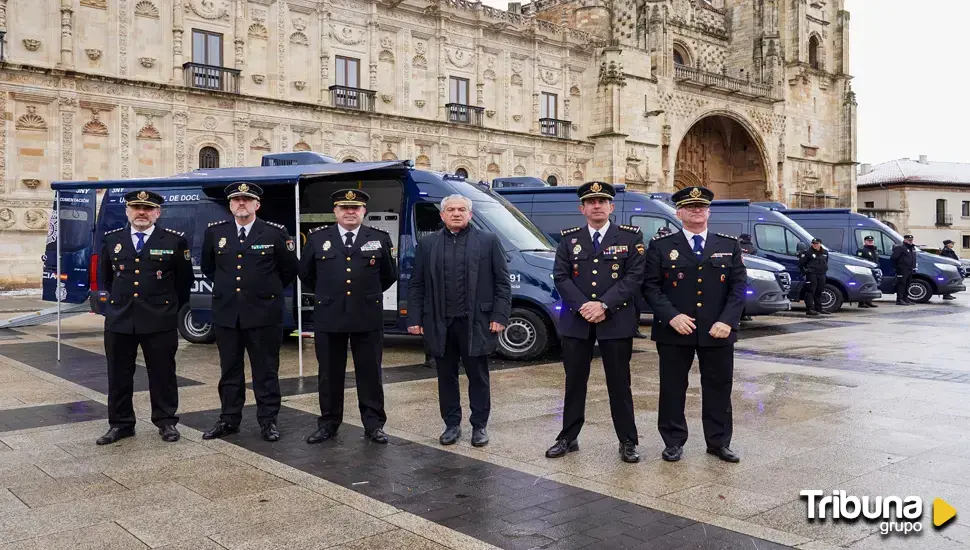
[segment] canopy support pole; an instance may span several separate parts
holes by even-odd
[[[54,227],[57,259],[56,260],[55,295],[57,302],[57,362],[60,363],[61,359],[61,276],[62,267],[61,262],[61,244],[59,228],[61,217],[60,193],[58,189],[55,193],[55,204],[57,219],[56,224]]]
[[[300,277],[296,277],[295,294],[293,298],[293,307],[296,308],[298,321],[297,331],[298,335],[299,375],[302,379],[304,373],[303,364],[303,337],[302,314],[302,287]],[[298,262],[300,261],[302,244],[300,241],[301,232],[300,227],[300,202],[299,181],[294,185],[295,193],[295,235],[296,251]]]

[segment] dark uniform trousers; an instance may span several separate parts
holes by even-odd
[[[708,447],[729,447],[733,430],[731,396],[733,385],[734,345],[715,347],[695,347],[656,343],[660,364],[660,396],[658,420],[658,429],[666,446],[684,446],[688,438],[688,430],[685,414],[686,395],[690,370],[696,353],[700,366],[702,397],[702,423]]]
[[[180,306],[188,302],[194,278],[187,241],[182,234],[157,225],[139,253],[133,245],[130,224],[120,229],[105,233],[99,260],[98,273],[105,305],[104,346],[108,370],[108,406],[109,426],[116,428],[134,427],[136,420],[132,402],[133,383],[138,347],[142,349],[148,374],[152,422],[159,428],[179,423],[176,414],[179,402],[175,359],[178,346],[177,317]]]
[[[318,420],[318,428],[328,427],[335,429],[342,423],[344,408],[345,377],[347,360],[347,345],[349,340],[354,359],[355,379],[358,396],[358,407],[365,430],[370,431],[383,427],[387,419],[384,407],[384,395],[382,383],[382,355],[383,329],[366,332],[315,332],[316,357],[320,368],[318,383],[318,392],[321,414]],[[327,368],[332,365],[339,368]]]
[[[238,426],[241,421],[246,389],[245,380],[244,353],[248,352],[252,371],[253,388],[257,404],[257,420],[261,427],[269,422],[275,422],[281,406],[281,396],[278,377],[279,363],[279,354],[283,336],[282,329],[277,325],[273,325],[243,329],[237,322],[237,327],[214,326],[220,358],[221,375],[218,387],[222,408],[221,420],[232,426]]]
[[[817,311],[821,310],[822,296],[826,281],[826,275],[822,274],[806,273],[806,283],[805,300],[808,311]]]
[[[474,428],[486,428],[490,414],[490,377],[488,368],[487,355],[477,356],[469,355],[468,345],[469,321],[467,316],[446,319],[447,325],[444,356],[436,358],[437,373],[439,388],[439,406],[441,416],[447,427],[460,426],[462,418],[462,413],[460,397],[459,368],[463,365],[469,381],[469,402],[471,413],[469,420]]]
[[[905,302],[910,300],[908,293],[908,289],[912,278],[912,271],[897,271],[896,276],[895,284],[896,298],[897,302],[901,301]]]

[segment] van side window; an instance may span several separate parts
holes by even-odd
[[[541,213],[534,211],[530,219],[549,239],[553,244],[557,244],[561,238],[561,230],[567,228],[586,225],[586,221],[584,217],[577,212],[574,214],[558,213]]]
[[[631,217],[631,225],[639,226],[643,235],[645,240],[652,239],[657,233],[659,229],[667,227],[671,232],[675,232],[679,230],[676,226],[674,226],[665,218],[655,216],[635,215]]]
[[[710,231],[717,233],[721,233],[735,237],[738,237],[745,232],[743,226],[740,222],[730,222],[710,223],[708,225]]]
[[[444,227],[444,223],[441,219],[439,209],[435,203],[427,202],[420,202],[415,204],[414,211],[415,237],[419,240],[423,237]]]
[[[811,229],[812,236],[820,239],[827,249],[842,252],[845,232],[843,228],[826,228],[824,229]],[[854,254],[854,250],[849,252]]]
[[[755,226],[755,234],[758,248],[767,251],[790,256],[797,256],[797,243],[801,241],[794,233],[781,226],[761,224]]]
[[[880,231],[869,229],[855,229],[855,237],[858,248],[864,247],[864,237],[870,235],[874,237],[874,246],[876,246],[878,254],[888,256],[892,254],[892,248],[896,243],[887,235]]]

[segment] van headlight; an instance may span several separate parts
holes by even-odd
[[[950,272],[959,273],[958,267],[950,264],[938,263],[934,263],[935,266],[942,271],[946,271]]]
[[[748,277],[756,280],[769,281],[774,281],[775,277],[774,273],[766,270],[756,269],[747,269],[746,272]]]
[[[849,271],[857,275],[872,275],[872,268],[861,266],[850,265],[846,265],[845,268]]]

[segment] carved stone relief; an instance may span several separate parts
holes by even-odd
[[[230,20],[230,12],[227,0],[187,0],[184,5],[186,13],[192,13],[204,19],[211,20]]]
[[[100,110],[94,107],[91,111],[91,120],[84,125],[82,129],[82,134],[102,136],[108,136],[109,132],[107,126],[102,122],[100,120],[99,116]]]
[[[27,105],[27,113],[18,118],[16,125],[16,129],[21,130],[39,130],[46,131],[48,128],[47,124],[43,117],[37,114],[37,107],[33,105]]]

